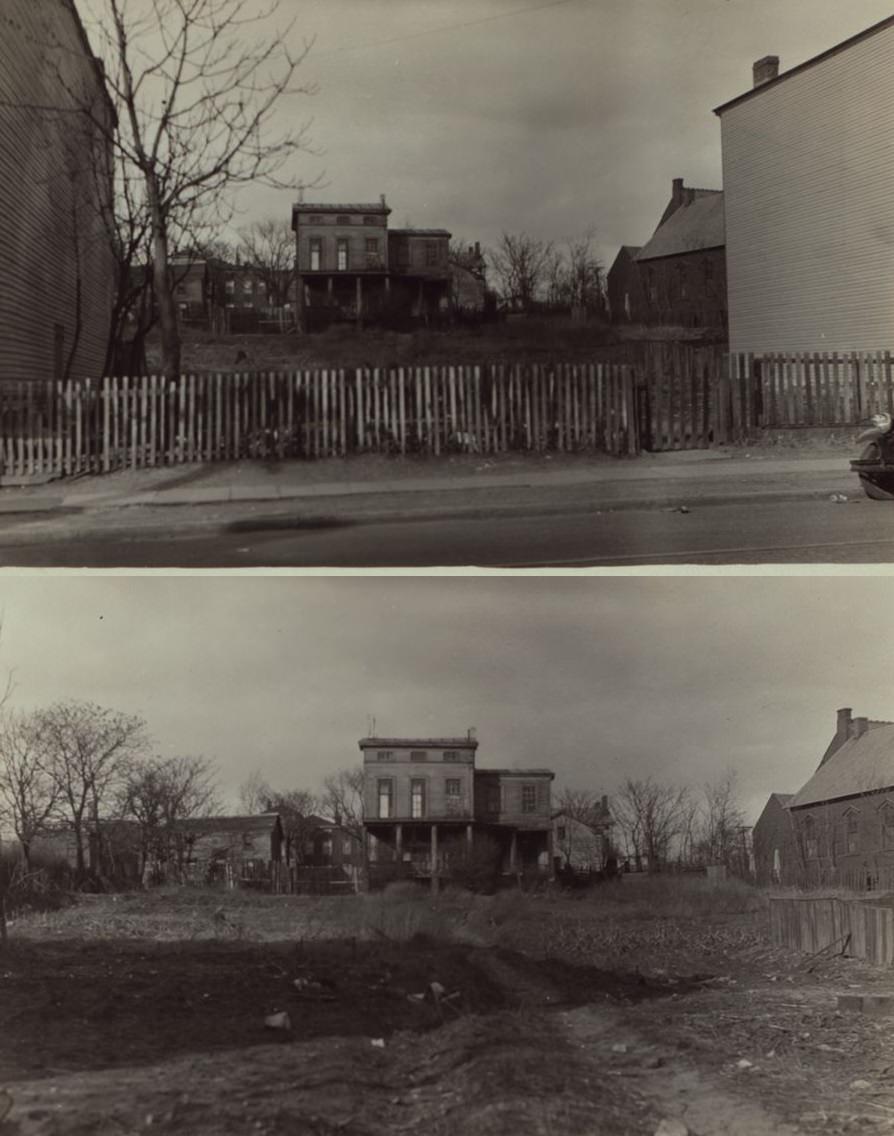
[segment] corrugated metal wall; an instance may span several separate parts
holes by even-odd
[[[66,90],[83,89],[96,96],[99,80],[87,55],[68,0],[3,0],[0,16],[0,314],[0,379],[32,380],[60,378],[76,335],[79,278],[82,333],[69,378],[102,377],[112,299],[113,269],[112,252],[97,205],[97,178],[84,117],[70,112],[75,100]]]
[[[873,350],[891,347],[894,305],[894,28],[886,28],[724,111],[721,117],[727,246],[730,346],[732,352]]]

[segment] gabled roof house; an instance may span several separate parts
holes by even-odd
[[[811,879],[844,882],[851,875],[876,877],[884,870],[894,873],[894,723],[853,716],[850,707],[838,710],[836,731],[814,774],[785,804],[792,817],[795,838],[804,874]]]

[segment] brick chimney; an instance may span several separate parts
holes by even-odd
[[[851,737],[852,729],[852,710],[850,707],[842,708],[837,711],[837,720],[836,741],[839,746]]]
[[[684,201],[684,178],[674,178],[672,181],[672,195],[671,202],[674,209],[682,205]]]
[[[753,65],[753,87],[756,88],[777,78],[779,70],[779,56],[769,55],[756,61]]]
[[[386,207],[386,196],[383,192],[383,194],[380,194],[380,202],[382,207]]]
[[[858,738],[864,735],[868,730],[868,717],[858,717],[853,720],[853,726],[852,737]]]

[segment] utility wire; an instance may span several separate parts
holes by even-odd
[[[530,13],[546,10],[579,0],[550,0],[550,2],[538,4],[524,8],[449,25],[444,25],[382,40],[348,46],[312,54],[311,61],[318,59],[345,53],[390,45],[412,39],[439,33],[464,29],[499,20],[503,20]]]

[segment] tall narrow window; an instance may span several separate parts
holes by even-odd
[[[341,271],[347,270],[348,266],[348,240],[345,238],[338,238],[337,243],[337,269]]]
[[[310,269],[313,271],[319,271],[321,267],[322,253],[322,238],[311,238],[310,243]]]
[[[393,784],[391,779],[380,779],[378,782],[378,817],[382,819],[387,819],[391,817],[392,811]]]
[[[846,814],[845,821],[846,849],[848,854],[854,854],[859,852],[859,815],[856,811],[852,811]]]
[[[808,859],[814,859],[818,858],[818,840],[816,828],[816,822],[812,816],[809,816],[805,819],[803,828],[805,856]]]
[[[522,813],[532,813],[536,811],[536,786],[528,784],[522,785]]]
[[[411,817],[415,819],[422,819],[425,815],[425,780],[411,780]]]
[[[882,848],[889,849],[894,848],[894,807],[886,803],[880,811],[881,815],[881,834],[882,838],[881,843]]]

